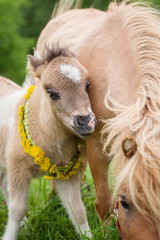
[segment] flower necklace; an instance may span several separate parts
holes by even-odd
[[[46,179],[59,179],[64,180],[68,179],[76,174],[77,170],[81,165],[82,161],[82,157],[79,151],[77,149],[77,152],[73,157],[71,161],[66,165],[62,167],[59,167],[52,163],[51,162],[49,158],[45,156],[45,154],[41,148],[35,144],[33,140],[30,135],[29,126],[28,116],[29,110],[29,100],[31,95],[34,90],[35,86],[31,86],[28,90],[26,95],[24,96],[27,100],[26,105],[20,107],[19,112],[20,117],[18,126],[21,139],[22,139],[21,144],[23,147],[25,152],[27,153],[34,158],[34,160],[35,164],[40,166],[40,170],[47,173],[48,174],[43,177]]]

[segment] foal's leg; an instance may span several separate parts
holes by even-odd
[[[0,173],[0,186],[4,197],[7,204],[8,206],[8,197],[9,199],[8,192],[8,186],[7,175],[3,173]]]
[[[85,208],[81,199],[80,187],[80,183],[81,177],[79,173],[77,173],[76,176],[71,177],[70,180],[60,181],[62,180],[56,180],[56,189],[58,192],[60,198],[69,215],[69,216],[76,228],[76,232],[80,232],[81,229],[82,234],[86,234],[87,237],[91,237],[92,235],[90,231],[90,228],[87,219],[86,212]],[[79,229],[80,227],[80,231]]]
[[[102,147],[100,143],[99,144],[99,139],[95,136],[93,135],[86,140],[87,151],[87,155],[90,167],[94,182],[96,190],[96,199],[95,204],[97,212],[99,216],[102,220],[107,218],[109,216],[112,203],[112,197],[109,190],[108,181],[108,175],[107,173],[108,169],[108,165],[107,160],[103,153],[102,152]]]
[[[12,171],[12,176],[9,176],[9,195],[8,214],[8,222],[6,228],[5,233],[2,239],[3,240],[15,240],[17,239],[17,235],[21,221],[24,217],[26,213],[27,209],[27,203],[28,189],[30,181],[30,180],[26,171],[24,173],[21,168],[18,170],[20,171],[15,174],[14,175]]]

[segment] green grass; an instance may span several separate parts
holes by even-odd
[[[65,210],[62,206],[58,197],[55,191],[50,192],[50,183],[48,180],[38,179],[34,179],[31,184],[30,189],[28,203],[27,220],[20,228],[18,236],[18,240],[73,240],[88,239],[84,236],[81,236],[81,238],[77,235],[73,226]],[[90,173],[89,168],[86,169],[84,183],[82,187],[82,198],[86,208],[89,223],[92,233],[94,240],[118,240],[120,239],[119,235],[114,218],[111,219],[111,225],[107,226],[103,223],[99,222],[94,205],[95,195],[95,190],[92,178]],[[4,202],[3,196],[0,191],[0,240],[4,230],[7,219],[7,208]]]

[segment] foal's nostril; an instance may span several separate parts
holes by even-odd
[[[81,127],[85,126],[87,121],[87,117],[85,116],[79,116],[76,120],[77,125]]]
[[[86,126],[88,124],[91,117],[89,113],[89,115],[84,116],[86,115],[80,115],[75,117],[75,123],[78,127],[82,127],[82,128]]]

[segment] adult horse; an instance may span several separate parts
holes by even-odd
[[[81,165],[81,158],[77,150],[77,136],[85,136],[93,132],[95,127],[95,118],[92,112],[88,94],[88,88],[87,71],[78,61],[70,50],[51,46],[53,47],[44,49],[42,55],[36,54],[28,57],[31,72],[35,80],[35,86],[31,86],[27,93],[24,89],[7,79],[0,77],[0,107],[1,111],[0,118],[0,151],[1,155],[0,162],[0,185],[8,206],[8,221],[3,240],[16,240],[20,223],[26,213],[27,207],[27,198],[29,185],[32,178],[41,175],[46,175],[45,177],[51,179],[55,178],[57,191],[63,204],[67,210],[72,221],[75,226],[78,233],[86,234],[89,237],[91,237],[90,229],[88,223],[85,208],[82,202],[80,192],[80,180],[81,180],[79,168]]]
[[[126,2],[122,2],[121,4],[111,3],[107,12],[103,12],[95,9],[73,10],[67,12],[51,20],[43,30],[39,38],[37,46],[37,50],[41,52],[46,44],[51,45],[57,41],[61,44],[70,47],[87,69],[89,73],[88,79],[90,83],[89,95],[92,107],[98,121],[96,132],[86,140],[87,152],[88,158],[96,189],[96,200],[95,205],[100,218],[103,219],[108,214],[112,201],[108,186],[107,170],[110,157],[114,156],[114,163],[113,165],[116,169],[116,184],[115,188],[118,193],[118,202],[117,206],[119,215],[119,223],[121,234],[124,239],[142,239],[140,240],[152,239],[156,240],[160,238],[160,179],[159,175],[160,169],[160,158],[159,154],[160,140],[160,27],[159,12],[149,7],[139,3],[126,4]]]

